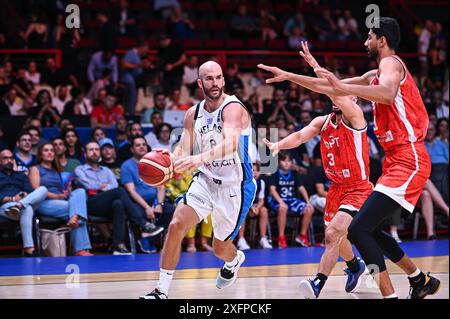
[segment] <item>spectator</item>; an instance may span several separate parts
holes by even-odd
[[[449,144],[449,122],[448,118],[439,118],[439,119],[436,124],[436,131],[437,129],[436,139],[441,141],[445,143],[447,146],[448,148]]]
[[[30,61],[28,65],[28,69],[29,70],[25,71],[25,76],[26,80],[31,82],[35,85],[41,84],[40,83],[40,79],[41,75],[37,70],[37,65],[35,61]]]
[[[67,158],[66,154],[67,150],[66,145],[61,137],[57,137],[52,140],[52,144],[54,148],[55,152],[56,160],[64,172],[66,172],[74,174],[76,167],[80,166],[81,164],[79,160],[74,158]]]
[[[423,84],[425,80],[428,75],[428,61],[427,57],[433,30],[433,21],[429,19],[425,20],[425,25],[420,34],[418,41],[418,50],[420,66],[420,83]]]
[[[433,101],[431,104],[431,109],[428,113],[436,113],[436,118],[438,119],[445,118],[448,122],[449,114],[449,107],[448,102],[444,101],[442,95],[442,93],[438,91],[435,91],[433,95]]]
[[[94,107],[90,116],[91,122],[92,127],[98,126],[104,128],[109,128],[115,125],[118,118],[123,116],[124,112],[123,108],[120,104],[116,104],[117,99],[112,95],[107,95],[104,101]]]
[[[337,21],[337,25],[339,29],[340,35],[339,33],[338,39],[343,41],[350,40],[355,40],[360,39],[360,36],[358,26],[356,19],[354,19],[350,10],[345,10],[343,16],[339,17]]]
[[[153,10],[157,13],[159,17],[165,20],[165,19],[169,17],[171,13],[174,9],[175,8],[180,6],[179,2],[176,0],[155,0],[153,3]]]
[[[2,65],[0,65],[0,97],[4,97],[3,96],[8,90],[11,82],[7,75],[5,67]],[[0,115],[1,113],[1,107],[0,109]]]
[[[8,149],[8,144],[4,139],[4,132],[2,127],[0,123],[0,151],[3,151],[4,149]]]
[[[118,184],[113,172],[109,168],[99,165],[100,157],[100,148],[97,142],[93,141],[86,144],[86,164],[80,166],[76,168],[75,173],[77,183],[85,189],[88,195],[87,208],[90,215],[94,216],[107,217],[113,219],[113,240],[111,249],[114,255],[129,255],[131,254],[124,243],[124,232],[125,228],[126,208],[132,213],[131,204],[127,207],[124,205],[129,204],[129,199],[127,194],[123,189],[118,188]]]
[[[26,49],[45,49],[48,37],[48,30],[46,22],[43,13],[38,14],[34,13],[31,17],[31,22],[28,26],[26,32],[22,34],[24,39],[26,43]]]
[[[17,152],[14,153],[15,163],[16,165],[14,170],[20,172],[24,172],[27,174],[30,168],[34,165],[36,160],[35,156],[31,152],[31,134],[27,131],[23,131],[18,134],[16,144],[17,148]]]
[[[446,65],[447,56],[442,54],[437,46],[437,41],[433,39],[435,41],[431,41],[428,52],[427,51],[428,77],[433,81],[443,81],[445,77]]]
[[[171,37],[176,39],[183,40],[192,38],[194,35],[194,25],[190,19],[187,13],[182,12],[181,8],[182,7],[178,6],[173,8],[172,13],[167,23],[166,29]]]
[[[331,15],[331,11],[329,9],[325,9],[322,13],[321,17],[315,21],[313,29],[318,36],[319,41],[327,41],[332,40],[334,39],[334,35],[337,29],[336,23],[334,21]]]
[[[92,111],[91,101],[85,97],[84,92],[77,87],[73,87],[70,92],[72,99],[65,104],[63,114],[67,116],[74,115],[90,115]]]
[[[12,116],[26,115],[26,111],[24,109],[23,104],[23,100],[21,100],[17,95],[17,90],[11,87],[0,102],[0,115],[7,116],[13,115]]]
[[[184,69],[183,70],[184,65],[187,60],[186,55],[184,51],[184,47],[179,43],[175,42],[171,37],[166,34],[162,34],[160,37],[160,46],[158,50],[158,56],[160,63],[160,70],[163,74],[162,86],[166,95],[175,90],[181,88]]]
[[[91,246],[87,229],[87,218],[86,193],[84,189],[77,189],[72,191],[71,188],[65,189],[61,181],[60,173],[62,170],[56,160],[54,149],[51,143],[41,145],[38,151],[37,160],[38,164],[30,169],[30,181],[33,188],[36,189],[40,186],[44,186],[48,189],[47,199],[42,202],[39,208],[39,214],[61,219],[68,220],[67,224],[71,229],[73,251],[75,256],[93,256],[89,251]]]
[[[276,17],[269,13],[267,9],[261,9],[259,12],[259,16],[257,20],[257,25],[261,33],[261,38],[264,42],[273,40],[277,37],[277,33],[275,32],[274,27],[273,27],[276,22]]]
[[[141,57],[147,54],[148,49],[148,45],[146,41],[141,41],[137,46],[127,51],[122,60],[122,67],[123,71],[122,76],[122,81],[125,85],[125,97],[126,112],[130,115],[134,115],[137,102],[137,90],[136,81],[143,71],[142,66],[142,62]]]
[[[157,143],[157,137],[155,133],[155,131],[156,127],[157,127],[163,123],[163,119],[162,115],[160,111],[154,111],[151,116],[151,123],[153,128],[154,129],[145,135],[146,142],[147,140],[148,145],[153,145]]]
[[[305,24],[303,15],[299,12],[297,12],[294,17],[289,18],[285,24],[284,26],[283,33],[286,38],[290,37],[293,33],[294,28],[299,28],[302,34],[305,32]],[[295,48],[298,48],[298,44],[297,47]]]
[[[14,166],[14,158],[12,153],[9,149],[0,150],[0,217],[5,217],[12,220],[20,220],[20,225],[25,257],[33,257],[37,256],[34,246],[33,237],[33,219],[34,211],[38,206],[47,196],[47,189],[44,187],[39,187],[34,190],[31,186],[27,176],[22,172],[17,172],[13,170]]]
[[[104,132],[103,128],[97,126],[92,129],[91,136],[91,140],[96,141],[97,143],[102,139],[106,137],[105,130]]]
[[[197,83],[198,75],[198,57],[194,55],[191,55],[188,59],[188,60],[185,66],[184,65],[183,83],[187,88],[189,92],[190,95],[193,96],[198,85]]]
[[[323,213],[325,208],[326,200],[328,192],[331,182],[326,176],[324,169],[323,169],[322,164],[320,167],[318,166],[313,167],[314,184],[316,193],[310,197],[310,201],[313,207],[319,211]]]
[[[421,211],[424,218],[427,230],[427,240],[433,240],[437,238],[434,232],[434,203],[446,214],[448,219],[449,213],[449,208],[443,199],[441,195],[433,183],[428,179],[422,192],[420,199]]]
[[[119,0],[119,7],[116,7],[113,12],[113,16],[112,20],[115,26],[118,26],[118,30],[120,35],[124,35],[133,37],[137,35],[137,25],[136,27],[137,22],[132,11],[129,10],[129,1],[125,0]]]
[[[114,91],[113,84],[111,81],[111,70],[106,68],[103,72],[102,77],[94,82],[91,86],[87,94],[87,99],[94,101],[99,98],[100,94],[100,91],[105,90],[108,92],[112,92]]]
[[[256,182],[257,187],[255,199],[251,208],[249,212],[249,217],[252,218],[258,217],[259,223],[259,230],[260,238],[259,245],[264,249],[271,249],[272,247],[267,238],[267,228],[269,220],[268,217],[268,209],[264,206],[265,198],[265,184],[264,180],[260,179],[260,165],[257,163],[253,163],[253,175]],[[243,250],[251,249],[250,247],[245,239],[244,235],[245,229],[245,219],[242,224],[238,234],[237,245],[238,249]]]
[[[300,28],[296,27],[295,26],[292,30],[292,31],[288,38],[288,44],[289,48],[294,49],[298,49],[299,47],[299,43],[301,43],[303,41],[307,41],[307,40]]]
[[[108,51],[98,51],[93,54],[90,59],[87,71],[87,75],[88,79],[91,84],[104,77],[104,70],[111,70],[111,79],[114,84],[118,84],[118,61],[117,56],[114,55],[112,51],[106,50]]]
[[[280,152],[279,157],[279,168],[277,172],[271,175],[269,180],[270,194],[268,200],[268,205],[270,209],[277,213],[278,231],[278,244],[279,248],[287,248],[285,230],[287,215],[289,211],[294,212],[297,216],[303,214],[299,236],[296,237],[296,242],[305,247],[311,246],[307,234],[308,228],[315,210],[309,201],[309,196],[299,174],[291,170],[292,162],[292,158],[290,154],[285,152]],[[297,198],[296,192],[300,193],[304,200]]]
[[[232,16],[230,27],[231,27],[231,36],[234,38],[245,38],[245,39],[254,35],[256,31],[256,24],[254,18],[247,15],[247,4],[241,3],[238,7],[238,14]]]
[[[225,81],[225,91],[230,94],[234,94],[234,93],[235,88],[244,88],[243,82],[239,75],[239,67],[237,63],[232,63],[227,66],[226,72],[224,77]]]
[[[38,127],[32,126],[31,125],[28,129],[31,139],[31,146],[32,144],[31,151],[30,149],[31,154],[36,155],[38,147],[44,143],[48,142],[47,141],[41,137],[41,131]]]
[[[127,143],[123,143],[123,146],[121,147],[117,150],[118,154],[118,162],[121,166],[123,162],[131,158],[132,158],[133,154],[131,150],[131,144],[130,142],[134,137],[143,135],[143,132],[141,124],[137,122],[129,122],[127,128]],[[149,146],[148,151],[152,150]]]
[[[157,138],[157,142],[149,146],[153,149],[165,149],[169,151],[172,151],[172,147],[173,143],[172,144],[171,138],[172,126],[167,123],[163,123],[161,124],[155,128],[155,134]]]
[[[151,123],[151,119],[154,112],[157,112],[162,116],[160,117],[164,116],[164,111],[168,108],[166,95],[162,92],[157,92],[154,94],[153,101],[154,99],[154,104],[153,108],[150,108],[145,111],[143,115],[143,119],[142,122],[145,123]]]
[[[99,50],[104,51],[114,51],[117,47],[117,41],[118,35],[117,29],[113,23],[109,19],[109,15],[105,12],[97,12],[97,19],[100,23],[98,35]]]
[[[29,111],[29,115],[35,116],[40,120],[43,127],[51,127],[58,123],[61,119],[56,108],[52,103],[52,98],[50,93],[47,89],[43,89],[39,91],[32,108]]]
[[[107,167],[112,170],[117,180],[120,181],[120,166],[117,160],[116,149],[115,151],[114,145],[111,139],[107,138],[104,138],[99,141],[99,145],[101,154],[101,158],[100,165]]]
[[[309,158],[313,158],[313,152],[314,148],[316,145],[320,140],[320,136],[318,134],[317,136],[311,139],[307,142],[305,144],[307,151],[308,156]],[[302,111],[300,114],[300,121],[301,127],[306,127],[312,120],[311,113],[309,112]]]
[[[67,148],[66,155],[67,159],[72,158],[76,159],[82,163],[84,163],[84,153],[81,141],[79,136],[77,132],[74,128],[71,128],[67,129],[61,133],[61,137],[64,141],[66,148]]]
[[[213,249],[209,242],[212,236],[213,231],[211,215],[209,215],[207,220],[203,220],[200,224],[200,234],[201,250],[213,252]],[[186,252],[190,252],[192,253],[197,251],[195,240],[195,237],[197,229],[197,225],[193,226],[187,233],[185,237],[187,242]]]
[[[428,129],[427,134],[424,141],[431,159],[432,167],[430,177],[430,179],[434,184],[442,195],[447,204],[449,199],[448,184],[448,171],[449,153],[449,149],[448,145],[444,142],[436,138],[436,130],[434,126],[429,125]]]
[[[167,104],[167,109],[170,110],[180,110],[185,111],[189,109],[192,105],[181,101],[181,93],[180,89],[175,89],[170,93]]]
[[[63,115],[65,106],[69,101],[68,87],[66,85],[62,85],[58,87],[57,92],[55,97],[53,98],[52,103],[55,107],[57,110],[59,115]]]
[[[56,66],[56,62],[54,58],[48,58],[46,63],[46,67],[42,70],[41,75],[41,84],[47,84],[53,88],[55,88],[60,85],[72,85],[78,88],[78,81],[76,77],[71,73],[66,72],[66,70]]]
[[[121,166],[121,181],[132,200],[132,209],[144,216],[150,221],[154,221],[155,225],[159,226],[158,233],[160,232],[169,225],[174,210],[172,205],[165,201],[165,187],[163,186],[153,187],[145,184],[139,176],[138,167],[139,160],[147,153],[148,149],[144,136],[135,136],[130,141],[133,157],[125,161]],[[153,235],[157,235],[156,230]]]
[[[127,143],[127,136],[126,132],[127,124],[127,120],[123,117],[118,117],[115,127],[117,132],[117,135],[114,141],[114,146],[118,149],[120,149],[123,145]]]
[[[25,74],[26,70],[22,68],[19,68],[12,84],[12,87],[16,89],[19,96],[23,98],[25,98],[29,96],[34,87],[33,83],[30,81],[26,79]]]

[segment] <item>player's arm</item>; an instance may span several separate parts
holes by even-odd
[[[342,112],[346,120],[348,120],[353,128],[358,129],[363,129],[368,125],[364,117],[364,114],[360,107],[354,102],[350,96],[332,96],[330,97],[333,102]]]
[[[173,157],[178,158],[185,157],[191,155],[192,150],[193,146],[193,124],[196,106],[192,106],[194,107],[189,108],[186,113],[184,119],[184,125],[182,133],[180,139],[175,148],[173,152]]]
[[[207,151],[199,154],[180,159],[175,164],[175,170],[178,172],[185,171],[189,171],[197,168],[203,164],[213,160],[223,158],[231,154],[237,150],[241,133],[242,119],[244,115],[244,110],[240,103],[231,103],[222,111],[223,121],[223,133],[224,137],[223,140],[214,147]]]
[[[379,85],[369,86],[371,85],[361,85],[345,83],[337,79],[334,74],[325,69],[318,70],[319,73],[328,80],[333,87],[338,91],[348,95],[355,95],[367,100],[388,105],[393,102],[397,94],[402,77],[403,68],[399,61],[393,59],[383,59],[380,64],[379,69],[380,73],[379,80]]]
[[[290,134],[290,135],[278,142],[274,143],[271,142],[265,138],[262,140],[271,151],[274,157],[280,150],[289,149],[295,148],[306,142],[315,136],[319,134],[324,123],[326,119],[326,116],[320,116],[313,119],[310,124],[305,127],[299,131]]]

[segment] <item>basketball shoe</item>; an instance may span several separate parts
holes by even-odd
[[[228,287],[233,284],[236,280],[237,278],[237,274],[240,267],[245,260],[245,255],[242,251],[238,250],[237,253],[237,261],[235,265],[230,268],[225,264],[219,272],[218,277],[217,275],[216,286],[217,288],[222,289]]]
[[[168,296],[165,294],[161,292],[160,292],[158,288],[155,288],[153,291],[146,295],[140,296],[139,299],[168,299]]]
[[[300,296],[305,299],[314,299],[318,298],[319,295],[321,290],[319,286],[315,284],[312,280],[302,280],[299,285],[300,291]]]
[[[426,297],[428,295],[433,295],[437,293],[439,291],[440,287],[440,280],[436,278],[431,276],[430,276],[428,272],[425,276],[425,280],[421,283],[419,282],[415,282],[413,278],[408,278],[410,282],[410,290],[409,295],[407,299],[422,299]]]
[[[360,285],[363,278],[362,278],[364,274],[368,274],[368,271],[364,262],[361,258],[357,257],[357,258],[359,265],[359,270],[356,272],[351,272],[349,268],[345,268],[344,271],[347,275],[347,280],[345,288],[345,291],[349,293],[354,292],[359,286]]]

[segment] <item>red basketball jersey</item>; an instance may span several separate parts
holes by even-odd
[[[393,102],[389,105],[373,102],[374,126],[374,131],[381,145],[385,151],[392,150],[395,146],[408,144],[416,142],[422,142],[426,136],[428,125],[428,115],[419,91],[414,80],[403,61],[397,56],[393,55],[392,57],[398,60],[402,65],[404,69],[405,75],[403,79],[400,83],[399,89]],[[378,73],[372,81],[370,85],[379,85]]]
[[[344,184],[365,182],[369,181],[369,162],[369,143],[367,137],[367,127],[361,130],[353,129],[342,120],[336,123],[336,114],[332,113],[327,116],[322,128],[321,135],[321,143],[320,147],[323,165],[326,175],[333,183],[340,184]]]

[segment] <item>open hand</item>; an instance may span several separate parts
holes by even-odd
[[[316,60],[312,55],[309,50],[307,41],[301,41],[301,44],[303,51],[299,51],[299,53],[305,60],[313,69],[320,68],[320,66]]]
[[[264,137],[263,141],[265,144],[269,149],[272,153],[272,156],[276,156],[279,152],[280,151],[278,143],[273,143],[268,140],[265,138]]]
[[[267,66],[263,64],[257,64],[258,68],[262,69],[269,72],[273,73],[274,77],[272,78],[266,79],[266,83],[268,84],[273,83],[280,82],[288,80],[289,76],[289,72],[283,70],[279,68],[270,66]]]
[[[204,163],[201,161],[201,157],[200,154],[198,155],[189,156],[176,160],[175,165],[175,172],[177,173],[181,173],[185,171],[193,171],[202,165]]]

